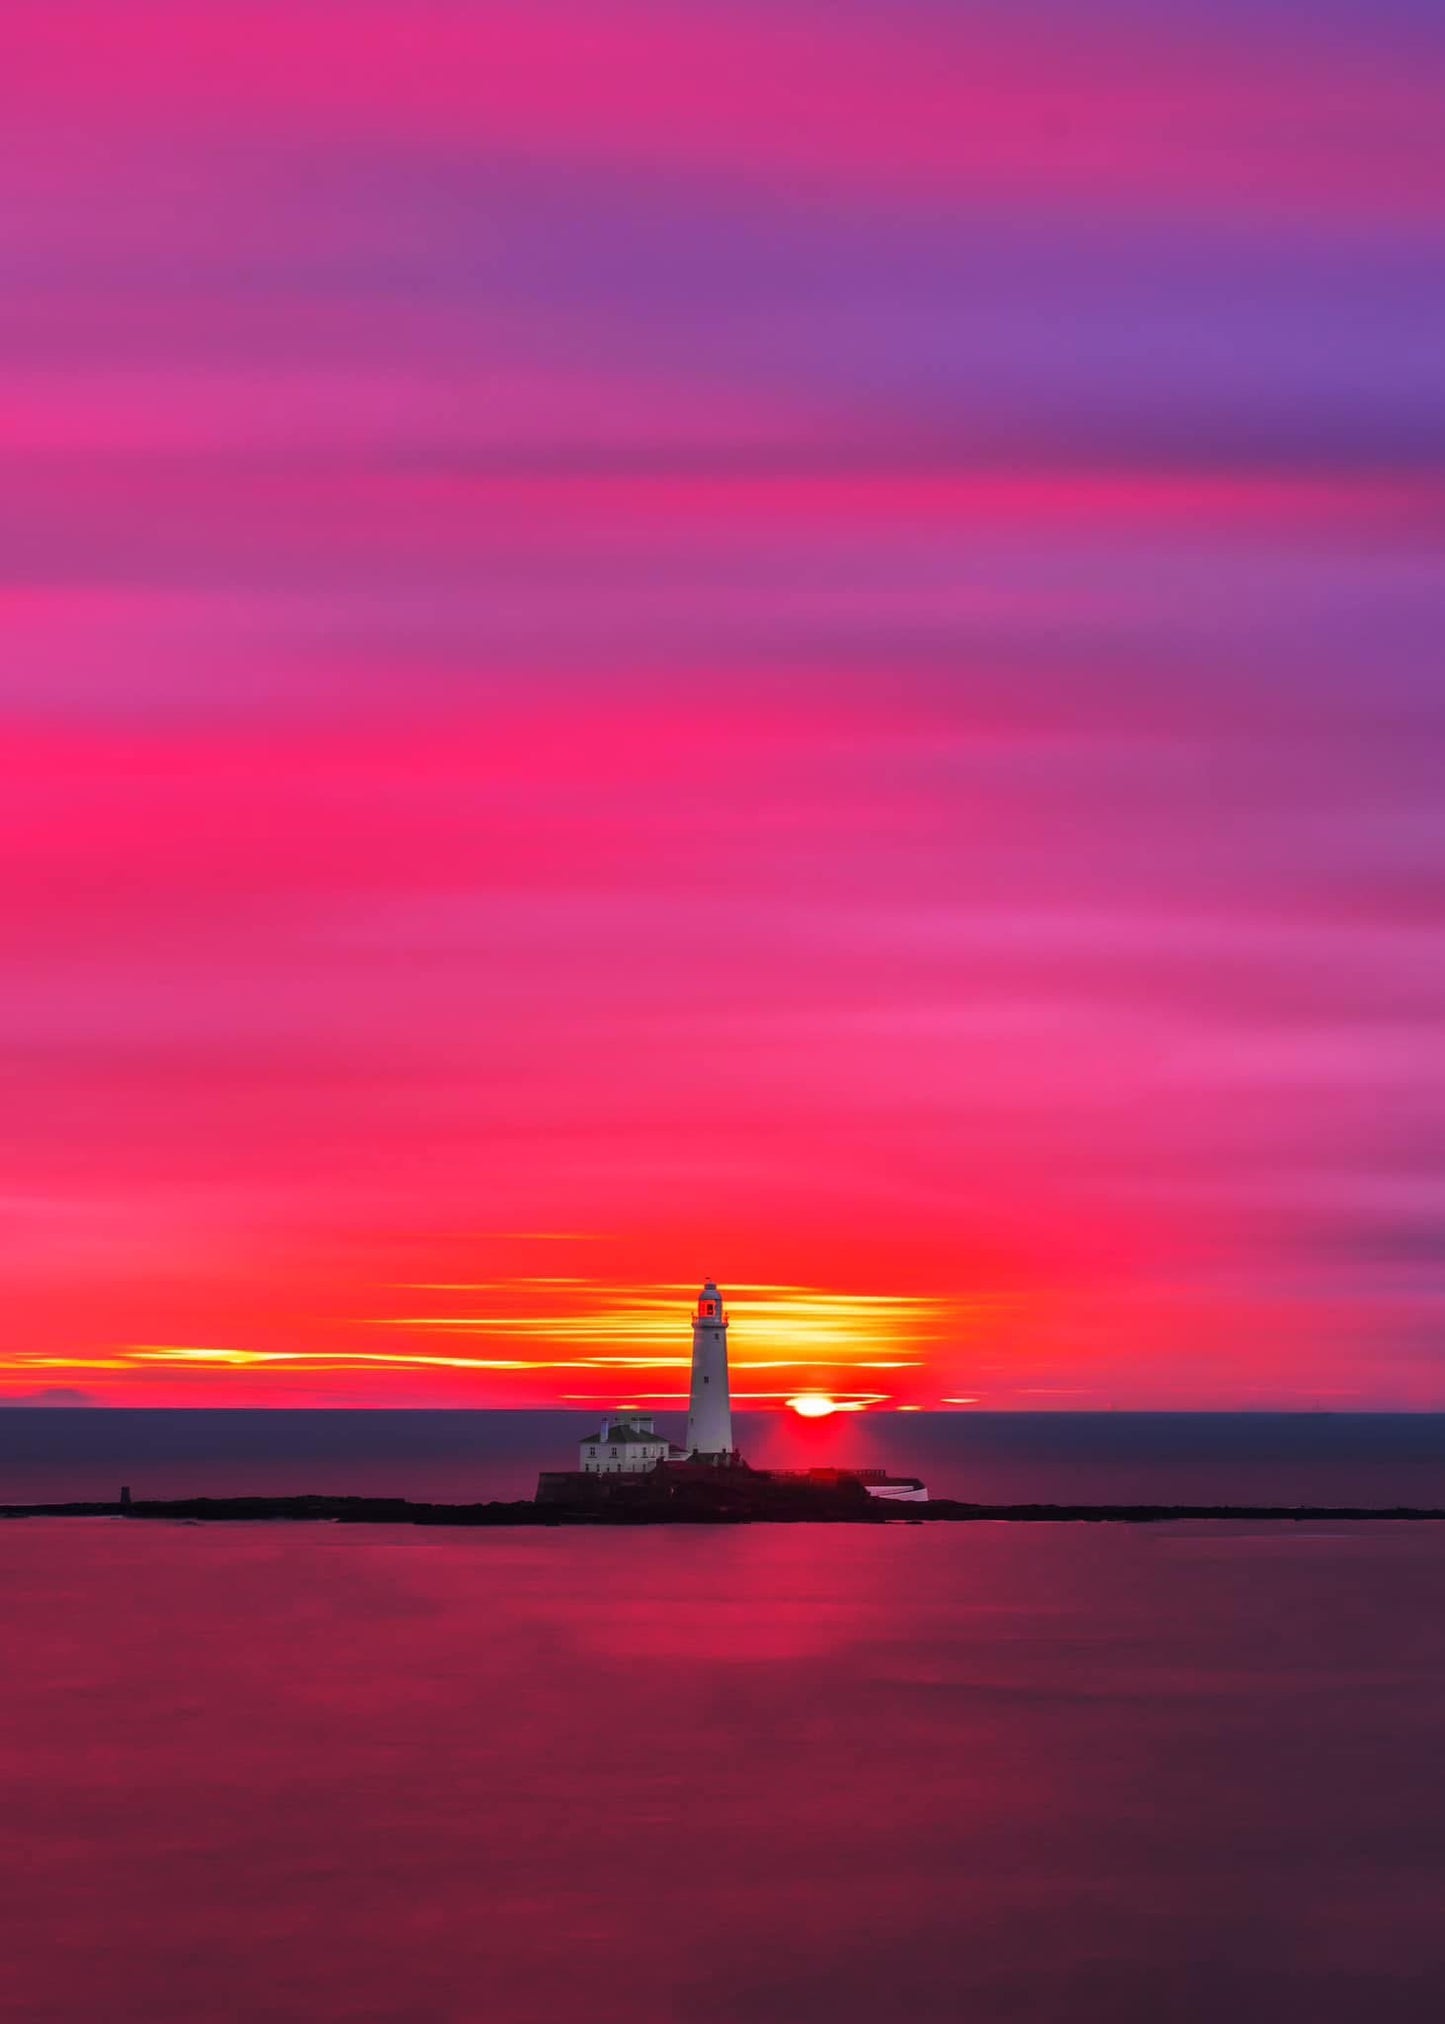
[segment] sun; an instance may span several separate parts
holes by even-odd
[[[808,1392],[799,1394],[787,1400],[788,1406],[798,1415],[805,1418],[821,1418],[836,1413],[841,1409],[838,1401],[826,1394],[817,1392]]]

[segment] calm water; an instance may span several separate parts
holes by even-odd
[[[1308,1528],[674,1528],[635,1533],[443,1534],[319,1527],[201,1527],[31,1520],[0,1530],[5,1664],[0,1669],[0,2015],[23,2020],[238,2020],[650,2024],[1196,2020],[1429,2020],[1445,2015],[1445,1525]]]
[[[739,1440],[752,1461],[775,1466],[876,1463],[925,1476],[936,1493],[984,1499],[1412,1503],[1445,1506],[1445,1415],[875,1414],[804,1423],[789,1415],[738,1415]],[[316,1491],[460,1499],[531,1496],[539,1468],[569,1465],[589,1418],[577,1412],[40,1410],[0,1408],[0,1502],[113,1496],[124,1481],[140,1496]],[[684,1421],[661,1416],[658,1424],[680,1440]]]

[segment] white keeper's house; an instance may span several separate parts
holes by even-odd
[[[583,1473],[643,1473],[664,1461],[679,1461],[685,1459],[685,1451],[654,1431],[653,1415],[629,1411],[618,1411],[603,1418],[599,1431],[584,1436],[579,1445],[579,1467]]]

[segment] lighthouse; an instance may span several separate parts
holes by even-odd
[[[694,1313],[690,1400],[686,1444],[689,1459],[713,1462],[728,1462],[733,1454],[727,1351],[727,1321],[723,1301],[716,1284],[709,1279],[700,1293]]]

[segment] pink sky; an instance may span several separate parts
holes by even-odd
[[[114,1402],[524,1404],[673,1394],[691,1284],[713,1273],[734,1298],[739,1390],[823,1387],[888,1403],[1445,1406],[1441,717],[1445,511],[1445,41],[1434,9],[1389,5],[890,5],[62,5],[20,5],[0,85],[11,164],[0,211],[10,288],[0,342],[0,740],[1,1398],[65,1387]]]

